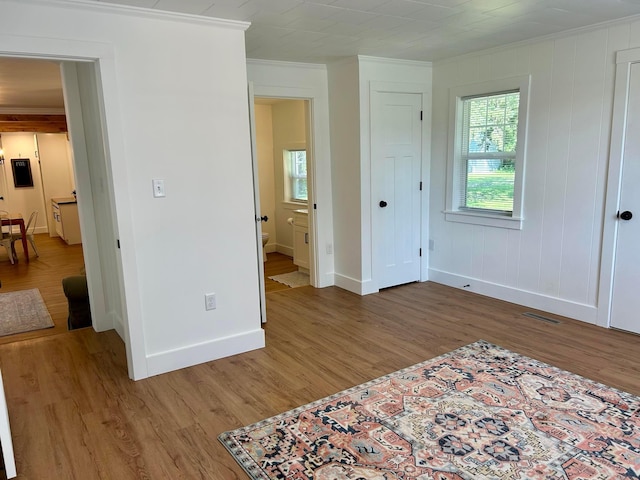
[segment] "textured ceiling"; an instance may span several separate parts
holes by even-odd
[[[505,44],[520,41],[629,16],[640,14],[640,0],[114,0],[119,4],[252,22],[246,36],[247,54],[248,58],[319,63],[326,63],[345,56],[364,55],[431,61]]]
[[[640,0],[109,0],[88,0],[105,4],[110,3],[166,11],[252,22],[246,33],[247,58],[316,63],[327,63],[347,56],[364,55],[426,61],[433,61],[453,56],[640,14]],[[54,63],[0,58],[0,108],[11,107],[49,108],[62,106],[62,96],[58,69]]]

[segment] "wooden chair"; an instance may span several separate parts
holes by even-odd
[[[26,238],[30,243],[36,255],[39,256],[39,254],[35,244],[34,233],[36,226],[38,214],[38,210],[32,212],[25,228]],[[18,258],[15,250],[15,241],[22,241],[22,235],[19,229],[16,232],[12,231],[11,250],[14,258]]]
[[[13,238],[11,221],[8,212],[0,210],[0,219],[4,220],[8,220],[8,224],[2,224],[0,230],[0,244],[6,248],[11,264],[14,264],[14,251],[12,247],[13,245]]]

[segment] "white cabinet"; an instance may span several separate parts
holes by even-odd
[[[294,256],[293,260],[294,264],[298,266],[300,271],[308,271],[309,267],[309,245],[308,210],[304,209],[294,211],[294,236],[293,240],[294,248]]]
[[[61,198],[51,198],[53,219],[54,219],[56,233],[69,245],[81,243],[81,236],[76,199],[73,197],[65,197]]]

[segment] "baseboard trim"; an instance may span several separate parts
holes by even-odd
[[[592,324],[596,324],[598,308],[594,306],[562,299],[498,284],[434,269],[429,269],[429,280],[438,283],[509,302],[543,311],[571,318]]]
[[[360,281],[347,276],[335,273],[334,278],[335,285],[339,287],[359,295],[366,295],[379,292],[379,290],[372,285],[373,282],[369,280],[367,281]]]
[[[237,354],[265,347],[265,336],[262,327],[256,330],[229,337],[222,338],[173,350],[147,355],[147,373],[148,377],[200,364]]]
[[[294,253],[293,252],[293,248],[285,245],[277,244],[276,247],[275,251],[290,257],[293,257]]]

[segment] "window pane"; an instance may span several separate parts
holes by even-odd
[[[464,124],[463,143],[463,151],[476,152],[515,152],[517,141],[517,127],[519,107],[519,92],[491,95],[483,97],[468,98],[463,100]]]
[[[488,124],[499,125],[504,124],[506,103],[505,96],[501,96],[497,97],[493,97],[489,98],[488,102],[487,121]]]
[[[497,146],[492,139],[492,130],[485,127],[474,127],[469,130],[469,135],[470,139],[469,144],[469,153],[492,152],[498,152]]]
[[[486,124],[487,112],[487,100],[483,98],[479,99],[474,99],[469,102],[470,116],[470,126],[483,126]]]
[[[468,159],[467,164],[465,206],[468,208],[494,210],[508,212],[513,211],[513,201],[515,172],[513,160],[487,159]]]
[[[307,178],[298,178],[294,180],[294,199],[299,200],[307,200]]]
[[[285,201],[296,201],[305,202],[308,200],[307,191],[307,171],[306,150],[285,150],[285,167],[284,171],[285,181]]]
[[[513,203],[515,172],[514,163],[517,144],[517,133],[519,106],[519,92],[509,92],[477,97],[463,98],[463,111],[462,154],[466,167],[462,173],[462,185],[460,203],[461,208],[491,210],[501,212],[513,212]],[[494,153],[496,158],[476,158],[483,153]]]
[[[302,176],[306,177],[307,173],[306,155],[306,151],[294,151],[294,167],[293,171],[295,176]]]

